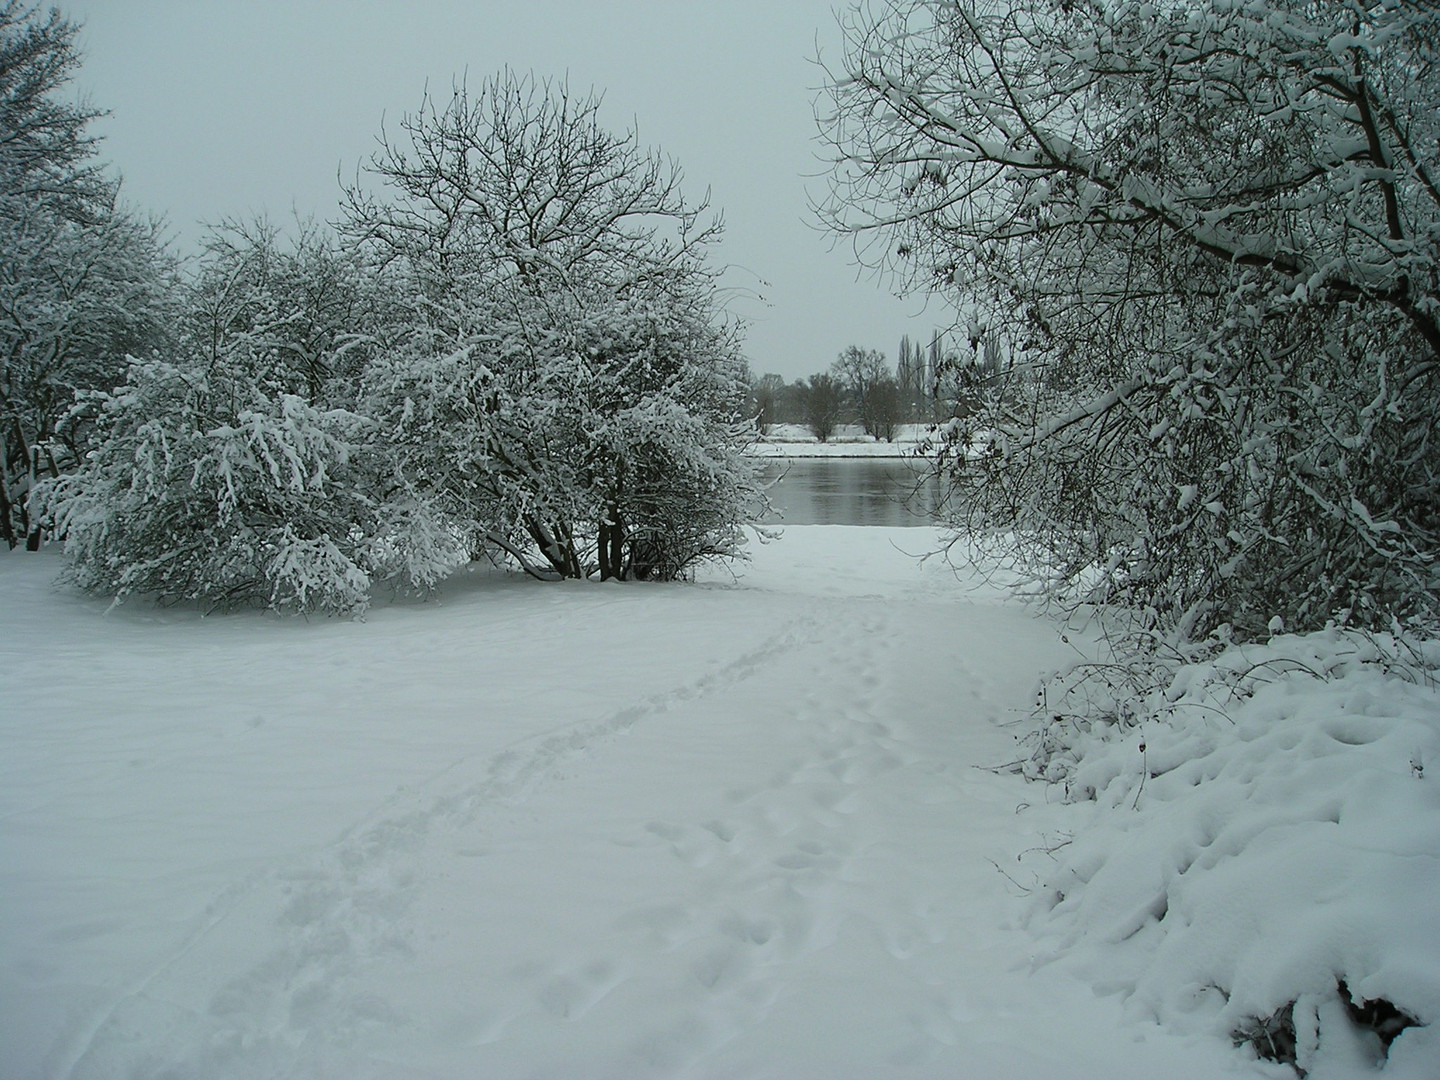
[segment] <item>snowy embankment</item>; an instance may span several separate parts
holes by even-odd
[[[1440,642],[1336,631],[1229,649],[1214,661],[1181,667],[1167,688],[1120,710],[1124,724],[1057,723],[1030,763],[1090,806],[1041,868],[1030,923],[1070,968],[1105,992],[1121,994],[1133,1014],[1177,1030],[1249,1037],[1254,1045],[1318,1078],[1364,1076],[1383,1064],[1385,1077],[1440,1077]]]
[[[928,425],[916,424],[899,425],[893,441],[878,440],[864,433],[858,425],[843,425],[825,442],[820,442],[804,425],[776,424],[748,451],[755,456],[771,458],[862,457],[906,457],[914,454],[918,442],[924,435]]]
[[[1225,720],[1209,728],[1220,800],[1167,822],[1184,769],[1148,779],[1136,811],[1125,778],[1139,776],[1115,744],[1086,759],[1101,798],[1067,805],[1054,789],[983,767],[1012,760],[1039,674],[1074,659],[1083,638],[1021,608],[981,581],[911,557],[936,538],[919,529],[791,527],[735,578],[716,571],[698,585],[543,584],[480,570],[449,583],[432,602],[378,604],[365,623],[106,607],[50,584],[60,563],[48,553],[1,557],[0,890],[0,1075],[19,1078],[480,1077],[1155,1078],[1294,1075],[1218,1038],[1215,1007],[1189,1026],[1175,996],[1210,957],[1209,978],[1237,980],[1261,939],[1309,941],[1350,909],[1332,896],[1316,921],[1283,909],[1305,885],[1255,823],[1332,807],[1374,838],[1363,873],[1392,888],[1398,859],[1434,894],[1434,855],[1411,850],[1437,821],[1436,772],[1343,771],[1329,803],[1291,799],[1278,764],[1243,773],[1267,735],[1235,743]],[[1358,754],[1432,753],[1434,687],[1395,692],[1367,683],[1372,709],[1344,724]],[[1417,1010],[1431,1008],[1433,905],[1366,939],[1393,993],[1409,949]],[[1173,867],[1196,820],[1224,840],[1212,874]],[[1395,1042],[1387,1075],[1410,1075],[1436,1044],[1414,1027]],[[1274,889],[1250,889],[1226,867],[1265,867],[1284,877]],[[1156,747],[1201,736],[1184,727],[1146,735]],[[1371,916],[1388,912],[1363,884],[1349,887]],[[1207,928],[1208,908],[1229,898],[1234,919]],[[1311,686],[1301,713],[1337,697]],[[1194,933],[1164,952],[1177,922]],[[1213,895],[1165,884],[1211,881]]]

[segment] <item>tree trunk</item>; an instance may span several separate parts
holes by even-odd
[[[551,529],[532,518],[526,521],[526,529],[544,557],[561,577],[578,579],[584,575],[574,548],[573,541],[564,523],[558,523]]]
[[[9,466],[8,447],[3,431],[0,431],[0,533],[10,549],[14,549],[19,543],[12,518],[13,506],[10,498],[8,480]]]
[[[627,530],[620,516],[617,503],[612,500],[607,504],[606,519],[600,524],[597,547],[600,569],[601,580],[607,580],[612,578],[621,579],[625,578],[624,553],[627,536]]]

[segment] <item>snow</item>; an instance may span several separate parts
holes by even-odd
[[[929,425],[920,424],[897,425],[895,441],[878,440],[864,433],[858,425],[840,425],[827,442],[820,443],[806,426],[794,424],[775,424],[749,451],[752,455],[764,457],[791,458],[836,457],[844,458],[863,457],[881,457],[894,458],[912,456]]]
[[[1315,1078],[1355,1076],[1383,1057],[1377,1037],[1351,1032],[1338,1014],[1337,984],[1344,979],[1354,1000],[1388,1000],[1432,1024],[1440,1014],[1440,911],[1434,902],[1440,878],[1440,646],[1335,630],[1231,649],[1216,661],[1185,666],[1139,726],[1091,732],[1077,740],[1078,760],[1066,783],[1095,799],[1094,811],[1057,855],[1034,899],[1033,925],[1074,970],[1124,999],[1132,1013],[1161,1019],[1170,1029],[1229,1033],[1294,1004],[1300,1063]],[[1440,1073],[1440,1028],[1413,1028],[1391,1048],[1384,1076],[1430,1078]]]
[[[1137,812],[1119,766],[1095,802],[1065,803],[1054,789],[990,767],[1014,759],[1039,677],[1094,647],[1087,637],[1017,605],[979,574],[913,558],[938,540],[924,529],[792,526],[733,575],[717,569],[696,584],[540,583],[482,568],[448,582],[429,602],[376,602],[366,622],[198,615],[131,602],[113,609],[52,583],[61,561],[48,552],[0,557],[0,701],[0,1073],[9,1078],[600,1078],[1283,1077],[1288,1068],[1254,1061],[1213,1029],[1138,1007],[1165,994],[1167,966],[1186,978],[1205,949],[1248,949],[1281,918],[1266,898],[1293,899],[1301,884],[1287,880],[1225,927],[1158,960],[1155,924],[1118,943],[1092,929],[1163,875],[1192,817],[1168,822],[1150,807],[1180,806],[1179,779],[1150,779]],[[1402,691],[1357,665],[1350,731],[1393,731],[1353,747],[1376,765],[1348,796],[1321,727],[1312,736],[1337,798],[1378,841],[1362,873],[1390,873],[1389,850],[1433,896],[1437,767],[1386,779],[1393,754],[1434,752],[1434,682]],[[1279,774],[1254,754],[1268,717],[1320,707],[1319,684],[1280,702],[1256,693],[1236,729],[1258,733],[1237,750],[1218,735],[1175,758],[1219,764],[1216,814],[1269,821],[1286,795],[1228,775],[1254,757],[1256,778]],[[1117,840],[1088,852],[1100,865],[1133,842],[1163,861],[1130,874],[1101,874],[1052,911],[1035,867],[1062,876],[1068,864],[1046,853],[1083,827]],[[1434,1062],[1435,1045],[1414,1028],[1396,1041],[1388,1072]],[[1361,883],[1320,917],[1390,912]],[[1428,1009],[1435,983],[1429,939],[1416,942],[1412,982]],[[1406,915],[1405,934],[1434,934],[1433,905]],[[1393,937],[1378,972],[1404,967]],[[1100,985],[1107,962],[1129,986]],[[1216,957],[1231,973],[1252,954]]]

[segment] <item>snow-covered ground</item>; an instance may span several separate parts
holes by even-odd
[[[1180,666],[1168,683],[1119,709],[1125,724],[1059,721],[1060,739],[1032,745],[1038,764],[1077,799],[1080,815],[1033,872],[1032,927],[1064,965],[1126,1001],[1129,1012],[1179,1031],[1246,1032],[1308,1070],[1312,1080],[1376,1075],[1424,1080],[1440,1076],[1440,690],[1440,642],[1334,630],[1229,648],[1213,660]],[[1095,676],[1113,673],[1089,664],[1070,676],[1087,675],[1078,695],[1096,695]],[[1046,692],[1047,704],[1063,717],[1070,704]]]
[[[1205,1024],[1174,1024],[1157,998],[1155,910],[1127,937],[1114,928],[1136,889],[1154,899],[1155,881],[1121,882],[1123,844],[1154,853],[1159,881],[1172,881],[1179,825],[1137,815],[1180,799],[1177,781],[1155,782],[1131,811],[1128,758],[1091,776],[1099,800],[1066,805],[1055,789],[985,768],[1014,759],[1038,677],[1089,646],[981,581],[911,557],[936,539],[927,529],[791,527],[734,578],[718,570],[696,585],[542,584],[485,570],[462,576],[429,602],[377,603],[366,622],[197,615],[131,604],[114,610],[51,584],[60,562],[49,553],[0,557],[0,1074],[7,1078],[768,1078],[1140,1078],[1287,1077],[1290,1068],[1256,1061]],[[1369,874],[1392,848],[1433,896],[1435,850],[1410,850],[1440,813],[1440,762],[1373,803],[1419,817],[1402,845],[1380,830]],[[1405,753],[1432,754],[1434,686],[1407,699],[1369,685],[1369,701],[1406,714]],[[1396,1075],[1416,1076],[1436,1044],[1404,1032],[1391,1055]],[[1064,842],[1083,826],[1118,843],[1066,864]],[[1242,753],[1231,764],[1224,800],[1245,797]],[[1276,930],[1276,911],[1235,911],[1242,924]],[[1210,935],[1196,949],[1254,944],[1243,932]],[[1421,1000],[1433,940],[1417,942]],[[1353,743],[1384,718],[1335,728]],[[1403,929],[1424,936],[1436,925],[1422,910]],[[1169,957],[1189,978],[1195,951]]]

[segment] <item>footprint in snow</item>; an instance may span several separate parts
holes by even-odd
[[[718,924],[718,928],[722,934],[739,942],[756,946],[766,946],[775,936],[779,929],[778,925],[773,919],[767,918],[752,919],[733,914],[722,919]]]
[[[736,827],[719,819],[705,823],[704,828],[721,841],[728,844],[733,840],[737,833]]]
[[[799,871],[804,870],[838,870],[841,864],[839,859],[827,854],[827,850],[823,844],[813,841],[805,841],[796,845],[794,849],[773,860],[775,864],[783,869]]]
[[[557,1019],[573,1021],[579,1019],[624,979],[619,965],[609,959],[599,959],[571,973],[557,975],[547,980],[536,995],[537,1000],[544,1010]]]
[[[703,868],[713,860],[717,852],[716,839],[724,840],[716,832],[708,827],[698,830],[663,822],[652,822],[646,825],[647,831],[668,842],[671,854],[693,868]]]
[[[705,989],[716,992],[727,989],[749,977],[755,967],[749,951],[738,946],[726,943],[708,950],[692,963],[691,971],[696,979]]]

